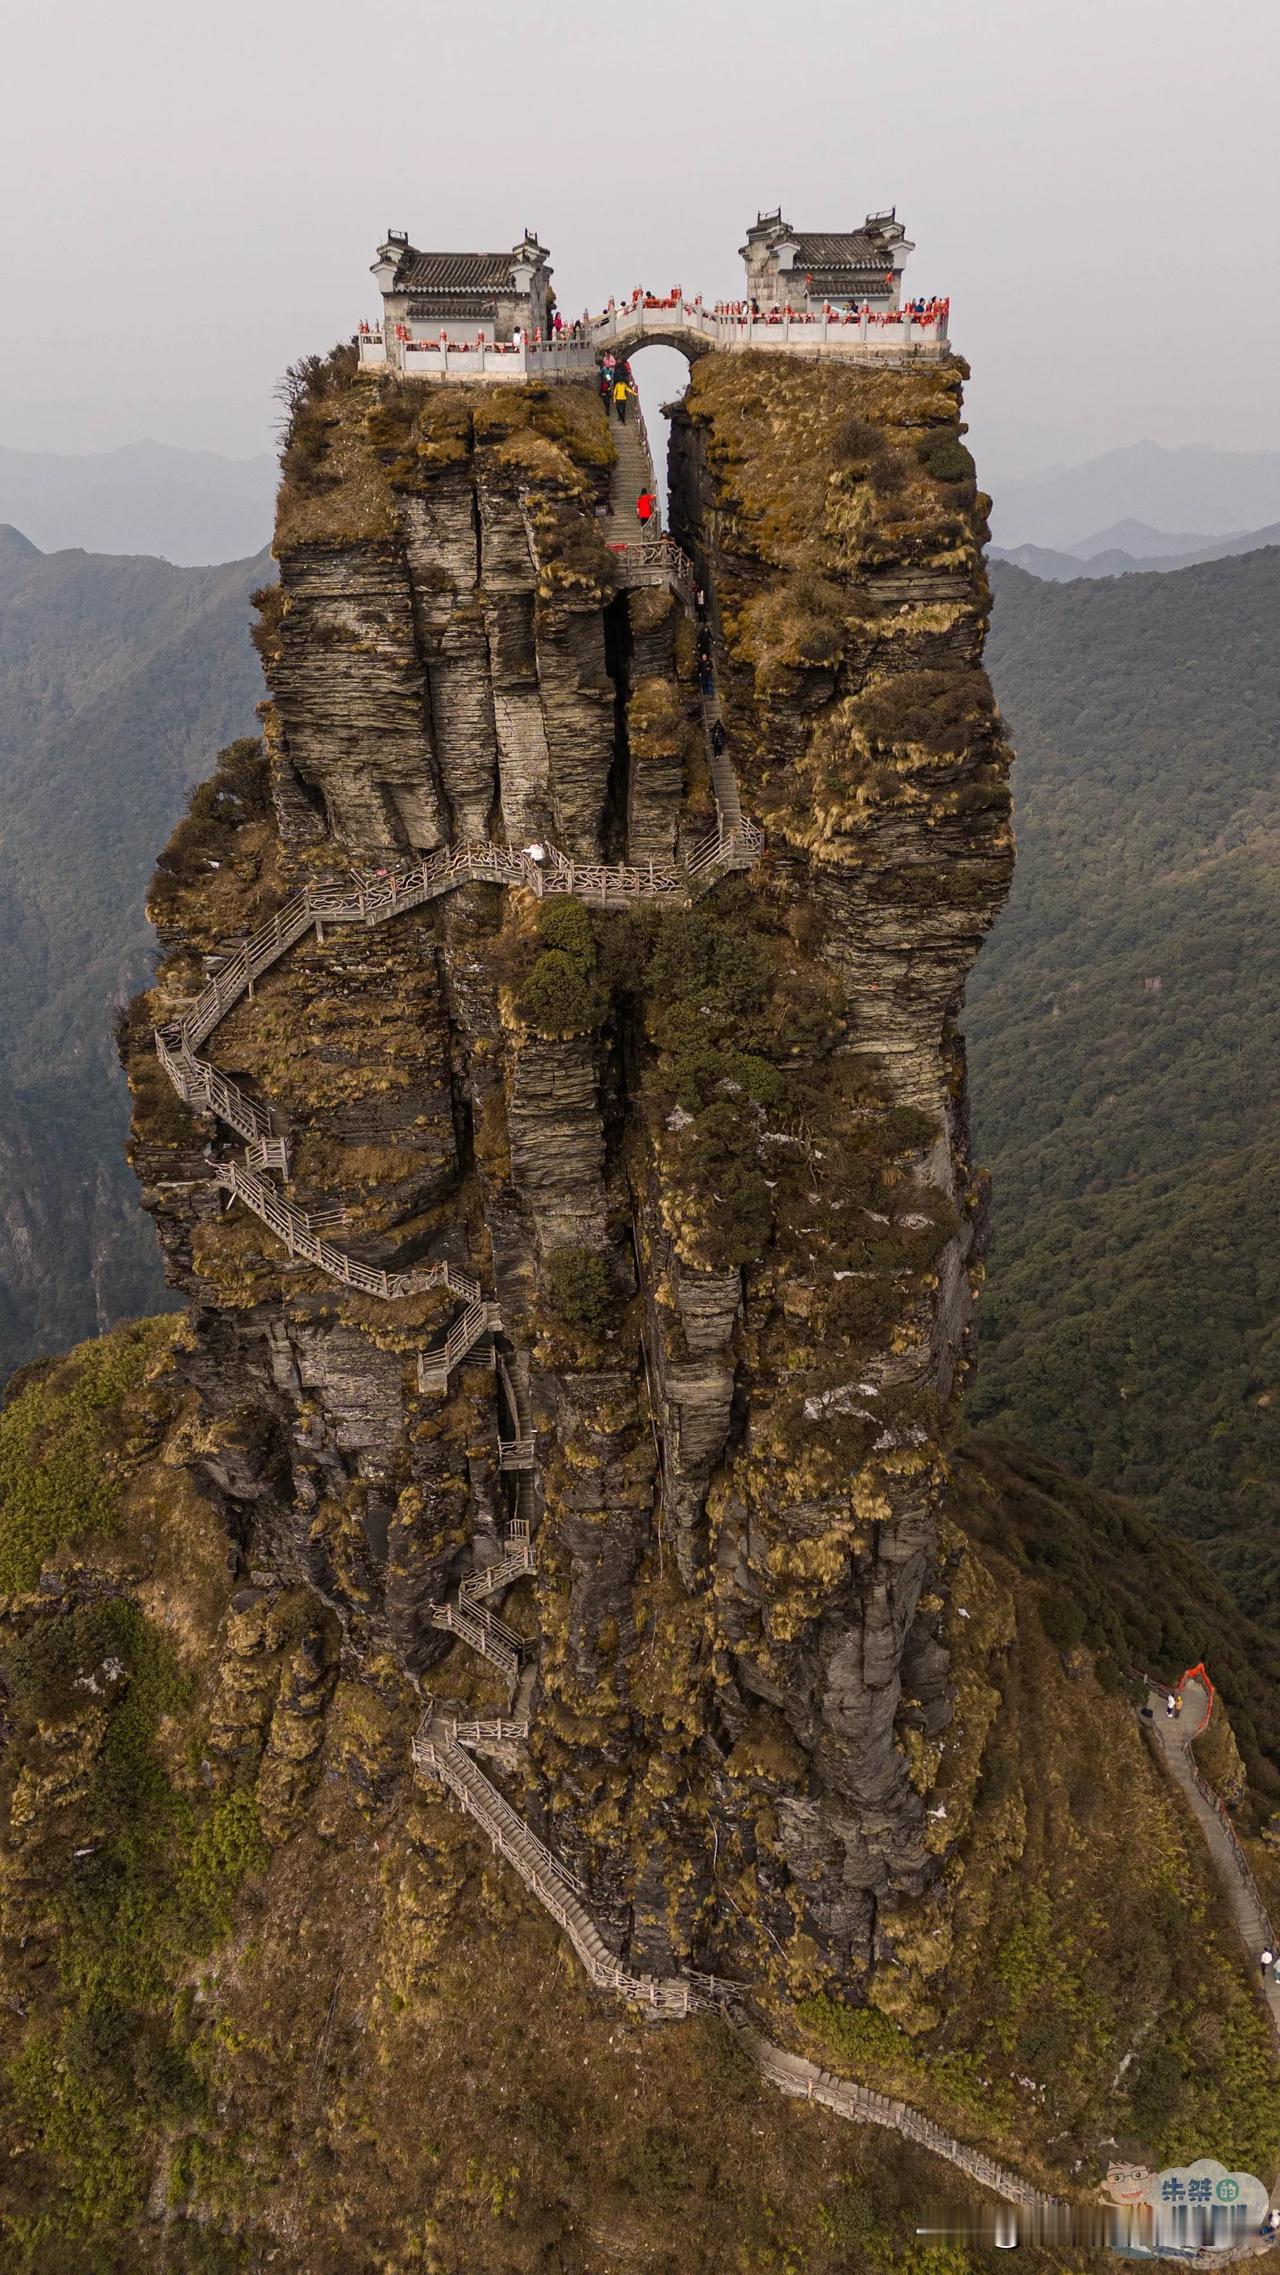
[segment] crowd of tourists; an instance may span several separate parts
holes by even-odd
[[[740,324],[796,322],[861,323],[863,319],[877,325],[900,323],[905,318],[924,325],[945,323],[950,311],[950,296],[915,296],[897,308],[875,309],[867,299],[851,307],[824,301],[815,306],[810,298],[800,307],[787,303],[765,307],[755,298],[714,302],[706,312],[719,320]],[[701,293],[686,303],[679,285],[665,295],[656,295],[638,287],[620,304],[611,297],[603,313],[595,318],[584,317],[573,329],[578,338],[618,320],[619,313],[672,310],[685,305],[700,313],[705,305]],[[885,278],[886,289],[893,289],[892,271]]]
[[[558,309],[553,310],[545,337],[540,326],[528,333],[517,327],[510,342],[495,341],[480,330],[473,340],[451,338],[443,327],[435,338],[414,338],[412,325],[400,320],[390,327],[391,337],[403,347],[435,352],[442,344],[457,353],[479,352],[495,355],[520,352],[525,346],[578,347],[588,345],[595,334],[637,310],[671,310],[684,305],[700,314],[704,308],[701,294],[686,304],[679,286],[663,297],[636,288],[622,304],[611,298],[600,316],[582,315],[567,321]],[[950,312],[949,297],[914,297],[897,308],[874,309],[867,300],[856,306],[837,306],[827,301],[797,307],[788,303],[764,308],[756,298],[715,302],[707,312],[719,322],[742,327],[811,324],[878,327],[904,323],[944,329]],[[380,328],[361,321],[360,335],[378,340],[384,336]]]
[[[628,403],[639,398],[629,360],[616,358],[612,351],[606,351],[601,359],[598,384],[601,398],[607,413],[611,410],[621,424],[625,425]]]

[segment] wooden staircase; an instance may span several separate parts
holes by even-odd
[[[254,1170],[233,1162],[214,1165],[211,1181],[232,1199],[241,1201],[285,1244],[291,1256],[299,1256],[356,1291],[389,1300],[445,1288],[474,1308],[479,1295],[478,1284],[446,1261],[400,1274],[362,1264],[318,1234],[311,1218],[281,1195],[275,1186]]]
[[[512,1685],[519,1676],[523,1638],[495,1614],[484,1608],[459,1603],[437,1605],[431,1609],[430,1622],[436,1628],[454,1633],[480,1656],[496,1667]]]
[[[529,1520],[517,1517],[510,1521],[498,1560],[466,1576],[459,1585],[456,1602],[434,1605],[429,1613],[432,1626],[454,1634],[489,1663],[496,1666],[513,1687],[518,1681],[526,1639],[487,1606],[487,1599],[536,1570]]]
[[[425,1392],[443,1392],[447,1390],[449,1377],[484,1337],[500,1331],[502,1326],[500,1309],[494,1301],[479,1298],[478,1292],[461,1317],[449,1331],[443,1344],[420,1354],[417,1366],[419,1388]]]
[[[487,1835],[494,1850],[505,1858],[549,1914],[562,1926],[593,1983],[666,2015],[687,2015],[696,2006],[713,2002],[686,1977],[661,1978],[631,1974],[610,1952],[580,1894],[576,1877],[534,1833],[451,1735],[444,1719],[426,1718],[413,1742],[413,1760],[420,1771],[439,1780]]]
[[[466,1577],[459,1585],[458,1600],[462,1608],[469,1608],[512,1585],[536,1569],[528,1521],[516,1517],[508,1528],[502,1556],[493,1564],[482,1568]]]

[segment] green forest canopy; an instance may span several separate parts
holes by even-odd
[[[1280,779],[1280,660],[1273,635],[1280,603],[1280,550],[1272,549],[1175,573],[1054,586],[999,567],[989,664],[1016,746],[1018,865],[1011,901],[973,975],[967,1016],[978,1154],[994,1169],[996,1242],[982,1317],[982,1364],[970,1409],[1201,1541],[1244,1604],[1257,1614],[1280,1608],[1280,1502],[1275,1437],[1280,1375],[1277,1093],[1280,1089]]]

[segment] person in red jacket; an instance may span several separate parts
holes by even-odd
[[[646,488],[639,493],[636,502],[637,517],[642,527],[647,527],[651,521],[655,510],[656,500],[654,494]]]

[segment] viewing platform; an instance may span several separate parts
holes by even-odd
[[[753,314],[746,303],[714,304],[676,294],[660,298],[637,294],[544,340],[524,336],[505,343],[479,333],[471,342],[406,323],[358,332],[359,367],[371,372],[393,369],[405,377],[449,382],[592,378],[606,350],[625,358],[646,344],[670,345],[693,359],[707,352],[779,352],[817,359],[832,358],[871,365],[920,360],[942,361],[951,351],[948,336],[949,304],[945,299],[899,309],[775,308]]]

